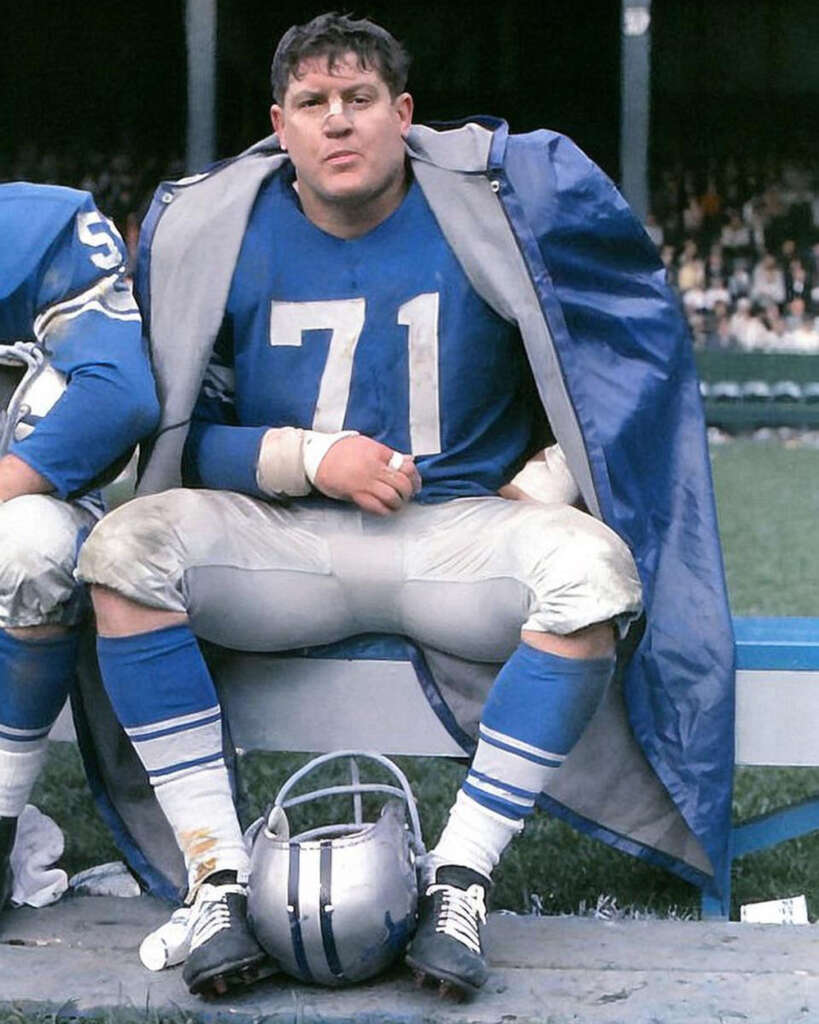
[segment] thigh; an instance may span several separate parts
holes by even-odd
[[[331,510],[306,502],[287,504],[270,503],[230,492],[178,489],[133,500],[103,519],[84,546],[78,570],[82,579],[107,586],[143,605],[187,613],[196,634],[217,644],[248,650],[277,650],[329,642],[355,631],[333,575],[327,534],[346,519],[345,509]]]
[[[409,533],[402,601],[404,630],[425,644],[474,660],[503,661],[519,642],[521,629],[566,634],[591,624],[622,616],[629,619],[640,610],[640,586],[636,568],[626,544],[604,524],[570,506],[508,501],[499,498],[460,499],[440,506],[417,509],[418,526]]]
[[[74,625],[84,613],[84,595],[73,574],[80,545],[96,520],[93,514],[80,506],[45,495],[25,495],[0,504],[0,627],[22,627],[49,624]]]

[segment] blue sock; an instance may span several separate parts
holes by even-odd
[[[98,637],[97,650],[103,682],[116,714],[132,742],[154,785],[171,780],[194,769],[223,763],[221,712],[215,688],[195,637],[186,624],[121,638]]]
[[[52,637],[33,640],[21,640],[0,628],[0,745],[12,751],[20,744],[44,738],[56,719],[64,703],[75,672],[78,638],[75,630]]]
[[[551,654],[521,643],[497,676],[485,705],[479,729],[479,744],[463,789],[466,794],[481,805],[506,817],[518,821],[532,813],[536,797],[576,743],[598,706],[613,672],[615,658],[573,659]]]

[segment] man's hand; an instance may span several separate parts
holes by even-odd
[[[24,461],[14,454],[8,454],[0,458],[0,501],[6,501],[25,494],[39,494],[52,492],[53,488],[51,482],[33,469]]]
[[[315,476],[315,487],[330,497],[353,502],[365,511],[384,516],[397,510],[417,493],[421,486],[420,476],[411,456],[404,456],[400,468],[391,468],[390,461],[395,453],[388,447],[370,438],[358,435],[343,439],[333,444],[321,461]]]
[[[522,501],[531,500],[547,504],[555,503],[576,505],[581,498],[580,490],[569,468],[564,454],[559,445],[553,444],[531,459],[511,481],[499,489],[499,495],[505,499]]]

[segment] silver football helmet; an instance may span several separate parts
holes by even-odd
[[[35,428],[36,424],[51,408],[64,392],[66,385],[65,376],[50,365],[43,347],[33,341],[19,341],[9,344],[0,344],[0,456],[6,453],[13,440],[21,440]]]
[[[424,853],[419,818],[409,783],[398,767],[383,755],[358,751],[344,751],[318,756],[290,777],[281,788],[268,814],[248,830],[252,842],[248,900],[249,917],[259,942],[288,974],[305,981],[337,986],[364,980],[380,972],[402,953],[415,928],[418,893],[416,859]],[[318,827],[291,837],[286,809],[325,797],[351,794],[355,822]],[[322,764],[350,758],[351,784],[329,786],[287,799],[294,786]],[[358,760],[364,758],[384,766],[401,785],[360,781]],[[363,822],[361,795],[378,792],[389,797],[375,822]]]

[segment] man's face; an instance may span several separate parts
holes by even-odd
[[[367,207],[392,191],[404,188],[404,139],[411,124],[412,100],[406,92],[393,99],[386,84],[375,69],[361,69],[354,54],[350,54],[330,70],[325,58],[308,59],[299,66],[299,77],[291,77],[282,106],[274,105],[271,110],[273,126],[294,164],[299,182],[299,193],[306,208],[311,202],[327,210],[338,204]]]

